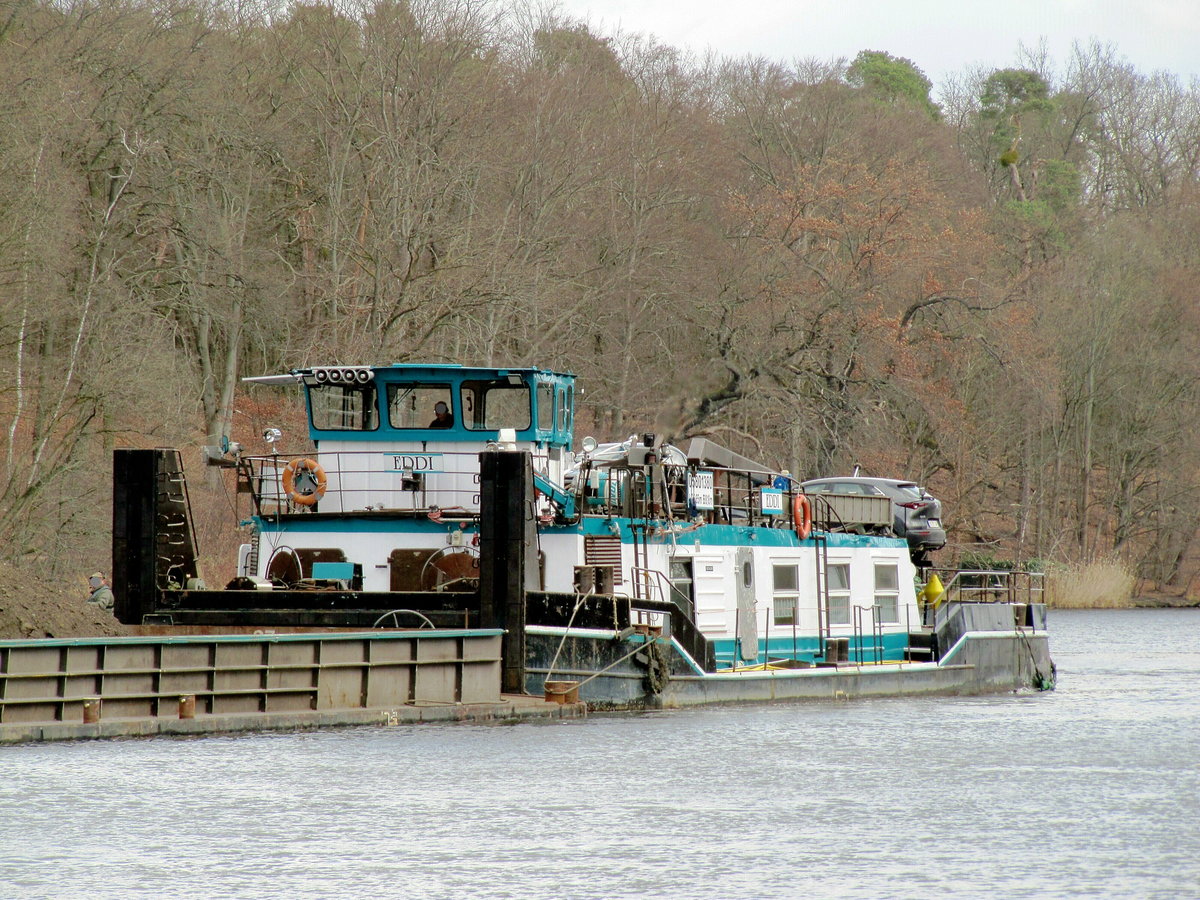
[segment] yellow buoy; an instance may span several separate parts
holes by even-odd
[[[937,575],[932,573],[921,593],[924,602],[935,609],[939,606],[945,594],[945,589]]]

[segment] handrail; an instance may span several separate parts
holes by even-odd
[[[385,450],[376,448],[368,450],[326,450],[264,455],[242,455],[238,461],[239,490],[252,494],[257,513],[268,515],[289,512],[397,512],[470,517],[478,514],[480,499],[478,451],[442,450],[429,451]],[[283,488],[283,473],[290,462],[298,458],[312,459],[325,471],[326,486],[313,504],[296,505]]]
[[[1003,569],[933,569],[941,581],[946,593],[946,599],[964,602],[1022,602],[1029,603],[1040,602],[1045,592],[1045,573]],[[979,584],[967,583],[971,580],[979,580]]]
[[[857,660],[860,665],[864,662],[863,621],[866,614],[870,613],[872,643],[870,650],[875,663],[881,663],[883,659],[883,636],[882,623],[878,616],[878,607],[873,605],[868,607],[858,606],[853,606],[853,625]]]
[[[650,593],[657,590],[659,602],[666,602],[670,600],[670,591],[672,586],[669,579],[661,570],[644,567],[631,567],[631,572],[635,594],[632,600],[654,600],[654,596],[642,595],[643,587]],[[654,576],[653,580],[650,576]]]

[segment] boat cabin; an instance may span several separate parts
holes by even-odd
[[[336,512],[439,509],[474,513],[479,507],[478,453],[490,444],[531,452],[537,473],[559,484],[567,465],[573,430],[574,375],[535,368],[482,368],[453,365],[395,365],[383,367],[355,366],[313,367],[282,375],[244,379],[252,383],[299,384],[304,388],[311,441],[316,451],[305,459],[264,461],[254,492],[267,507],[259,512],[278,510]]]

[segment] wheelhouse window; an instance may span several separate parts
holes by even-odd
[[[387,404],[389,425],[396,429],[452,428],[455,423],[455,411],[451,384],[409,383],[387,384]]]
[[[558,395],[559,406],[558,411],[558,430],[565,434],[570,426],[570,420],[571,406],[573,399],[573,388],[566,389],[558,388]]]
[[[850,567],[848,563],[829,564],[827,572],[828,600],[828,624],[833,625],[847,625],[851,623],[850,608]]]
[[[521,431],[529,428],[531,423],[531,407],[530,388],[514,375],[515,380],[472,380],[462,382],[460,394],[460,409],[463,424],[469,429],[493,431],[502,428],[511,428]]]
[[[876,562],[874,567],[875,579],[874,603],[878,621],[882,623],[899,623],[899,587],[897,565],[893,562]]]
[[[372,431],[377,429],[376,390],[373,383],[363,385],[327,384],[310,385],[308,388],[313,428],[317,430],[358,431]]]
[[[775,625],[797,625],[798,589],[798,567],[794,565],[773,565],[773,612]]]
[[[554,390],[552,385],[541,381],[537,386],[537,393],[538,409],[537,416],[539,429],[548,431],[554,428]]]

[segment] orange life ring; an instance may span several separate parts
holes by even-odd
[[[794,497],[792,512],[793,523],[799,540],[804,540],[808,538],[812,530],[812,508],[809,499],[803,494],[799,494]]]
[[[293,503],[306,506],[314,505],[326,492],[327,482],[326,473],[319,463],[310,458],[290,460],[284,470],[282,478],[284,492]],[[302,492],[295,490],[295,483],[297,476],[304,473],[315,483],[311,491]]]

